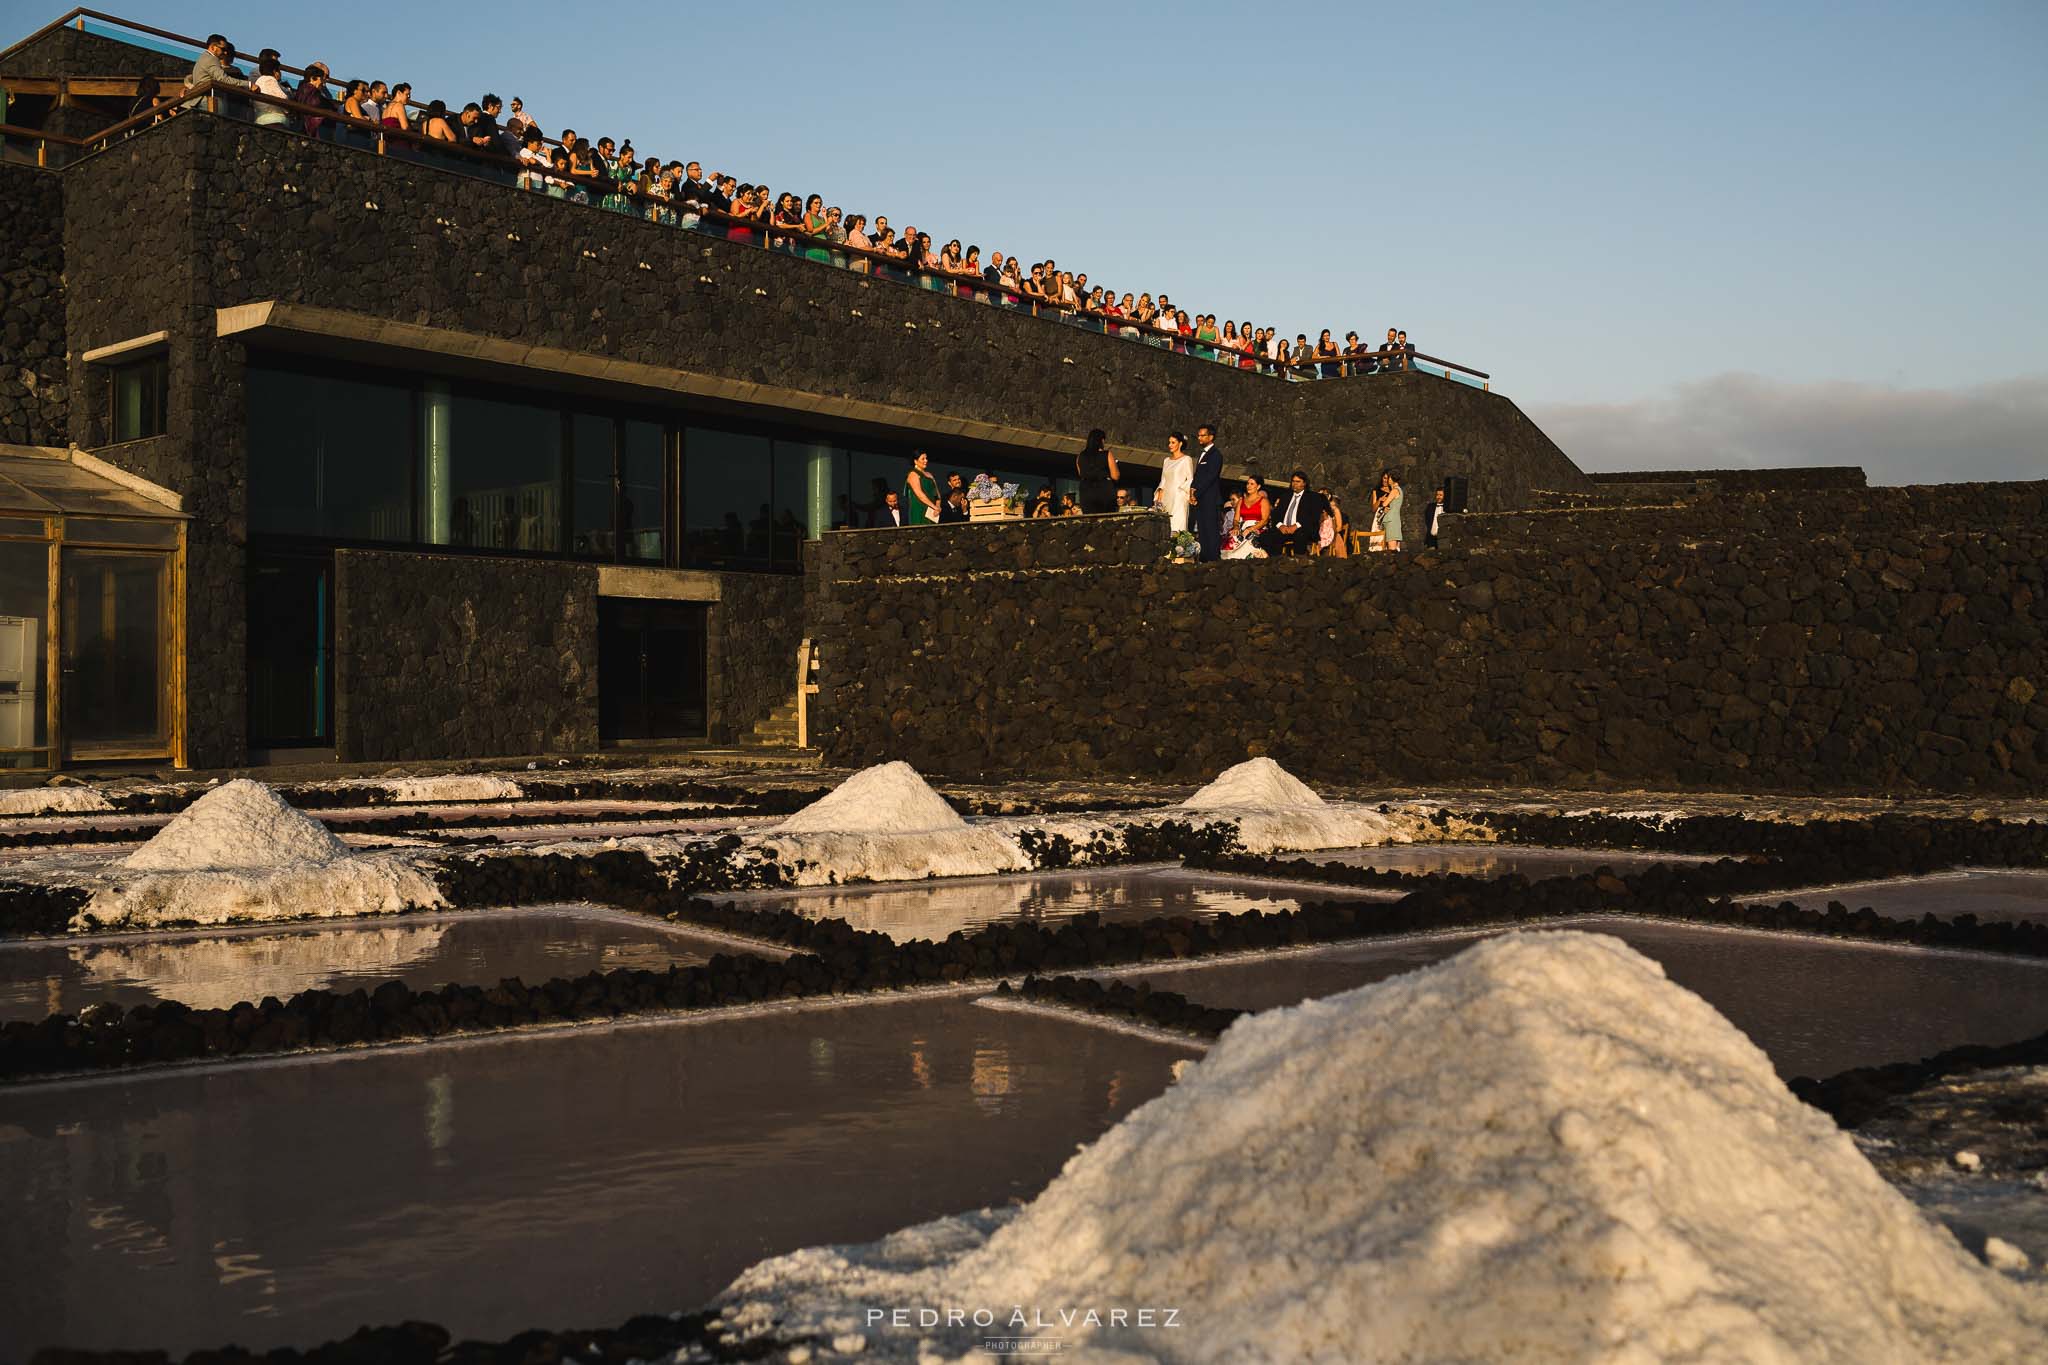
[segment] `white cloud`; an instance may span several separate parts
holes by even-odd
[[[1864,468],[1872,482],[1889,484],[2048,478],[2048,375],[2027,376],[1961,389],[1902,389],[1846,382],[1793,384],[1750,373],[1729,373],[1677,386],[1669,396],[1626,403],[1530,404],[1530,416],[1582,467],[1590,471],[1854,464]]]

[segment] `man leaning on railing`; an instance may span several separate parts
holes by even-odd
[[[246,90],[250,89],[250,82],[238,76],[230,74],[225,64],[226,57],[232,50],[232,46],[223,35],[213,34],[208,37],[204,50],[195,62],[184,88],[188,92],[210,83],[216,85]]]

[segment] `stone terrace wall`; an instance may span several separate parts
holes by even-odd
[[[1486,780],[1561,786],[1640,785],[1735,788],[2048,790],[2048,602],[2040,484],[1995,489],[1885,489],[1854,495],[1862,511],[1839,513],[1849,532],[1729,516],[1716,536],[1699,528],[1588,530],[1600,513],[1530,515],[1524,534],[1485,537],[1463,526],[1436,552],[1344,560],[1278,560],[1205,567],[1136,563],[926,572],[899,550],[888,578],[852,578],[879,553],[852,535],[825,538],[814,628],[828,649],[821,701],[827,761],[854,765],[901,757],[935,773],[1156,774],[1196,779],[1261,752],[1320,781],[1413,783]],[[1953,515],[1957,497],[1977,510],[1967,523]]]
[[[197,162],[201,238],[210,243],[201,297],[212,307],[277,298],[795,389],[1078,436],[1100,424],[1121,447],[1160,455],[1170,430],[1220,420],[1226,458],[1267,471],[1309,466],[1317,480],[1356,494],[1388,464],[1401,467],[1411,488],[1434,487],[1444,473],[1468,473],[1476,507],[1524,506],[1531,487],[1580,487],[1584,476],[1507,398],[1422,374],[1292,384],[962,299],[854,275],[828,266],[224,119],[201,117],[136,138],[156,155]]]
[[[1733,468],[1709,470],[1669,471],[1654,470],[1589,472],[1587,478],[1596,484],[1621,483],[1683,483],[1711,481],[1730,491],[1835,490],[1860,489],[1868,485],[1865,471],[1855,465],[1775,468]]]
[[[406,553],[339,551],[336,558],[335,665],[337,752],[347,762],[593,751],[598,747],[596,566]]]
[[[30,167],[0,164],[0,443],[64,446],[68,437],[70,390],[66,359],[63,197],[58,175]]]

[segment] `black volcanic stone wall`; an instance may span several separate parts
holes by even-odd
[[[212,244],[203,292],[211,305],[278,299],[396,318],[502,338],[1079,437],[1098,424],[1118,443],[1157,457],[1170,430],[1217,419],[1228,459],[1267,470],[1311,466],[1319,477],[1354,492],[1388,463],[1407,469],[1412,488],[1448,472],[1472,472],[1477,507],[1522,506],[1531,487],[1582,487],[1585,478],[1507,398],[1422,374],[1291,384],[994,307],[865,277],[799,259],[224,119],[193,118],[204,238]],[[252,195],[250,186],[288,186],[292,191]]]
[[[1588,472],[1587,477],[1594,484],[1641,484],[1713,482],[1725,490],[1737,492],[1838,490],[1861,489],[1867,486],[1866,472],[1857,466],[1812,466],[1776,468],[1749,468],[1735,467],[1714,470],[1666,471],[1653,470]]]
[[[336,558],[335,635],[337,749],[342,759],[376,761],[593,751],[597,746],[596,570],[595,566],[487,558],[340,550]]]
[[[1646,535],[1618,513],[1530,514],[1511,536],[1457,528],[1438,552],[1332,560],[1276,560],[1197,566],[1108,561],[1089,568],[1003,567],[995,551],[978,571],[948,560],[938,536],[928,563],[913,557],[918,532],[876,551],[869,536],[825,537],[814,631],[829,652],[821,684],[827,762],[856,765],[901,757],[932,773],[1158,774],[1197,779],[1257,753],[1322,781],[1507,781],[1570,786],[1629,784],[1816,789],[2048,790],[2048,534],[2040,521],[2044,484],[1813,495],[1803,506],[1723,499],[1682,511],[1711,515],[1719,535],[1681,526]],[[1625,519],[1614,538],[1597,530],[1600,515]],[[1838,524],[1827,530],[1804,521],[1818,506]],[[892,576],[867,576],[880,554]]]
[[[202,291],[200,271],[223,246],[197,234],[201,189],[192,171],[207,120],[183,115],[64,170],[67,347],[70,355],[71,439],[108,461],[180,493],[191,516],[187,595],[187,752],[193,767],[237,765],[246,759],[245,459],[241,348],[216,340],[213,306]],[[105,446],[104,380],[78,358],[85,350],[160,330],[169,330],[168,434],[148,440]]]
[[[64,232],[62,187],[57,174],[30,167],[0,164],[0,443],[64,446],[68,437],[69,380],[65,358]]]
[[[804,581],[798,575],[728,574],[721,576],[720,601],[711,613],[709,646],[711,739],[725,744],[750,733],[754,724],[794,696],[796,652],[804,632]]]
[[[182,79],[191,70],[193,60],[121,42],[66,26],[23,46],[0,58],[0,76],[127,76],[149,74]]]

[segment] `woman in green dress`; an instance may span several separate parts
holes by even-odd
[[[939,520],[938,481],[930,470],[929,454],[920,450],[915,455],[905,481],[910,525],[936,524]]]
[[[825,238],[830,225],[822,198],[819,194],[811,194],[805,204],[803,213],[802,230],[807,236],[814,239]],[[829,264],[832,260],[832,252],[823,242],[814,240],[804,243],[802,254],[808,259]]]
[[[1381,527],[1383,534],[1383,543],[1387,551],[1400,551],[1402,542],[1401,511],[1402,507],[1402,490],[1392,471],[1384,471],[1382,477],[1382,500]]]

